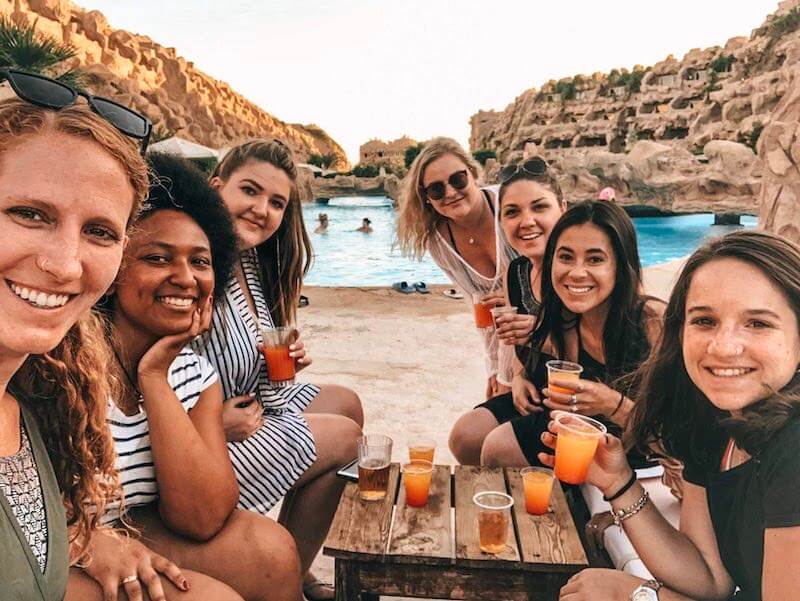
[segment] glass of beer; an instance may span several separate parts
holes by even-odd
[[[548,512],[554,477],[553,471],[549,469],[540,467],[527,467],[521,470],[521,475],[523,482],[525,501],[525,506],[527,513],[534,515],[542,515]]]
[[[385,498],[387,491],[389,478],[392,446],[392,439],[386,435],[370,434],[359,438],[357,442],[358,451],[359,495],[362,500],[369,501],[378,501]]]
[[[429,490],[432,477],[433,465],[430,461],[422,460],[413,460],[402,465],[403,476],[403,480],[405,488],[407,505],[414,507],[424,507],[427,503],[429,494]]]
[[[481,551],[491,554],[499,554],[505,552],[510,522],[510,509],[513,505],[513,498],[507,494],[500,492],[489,491],[478,493],[472,499],[478,509],[477,522],[478,520],[479,542]]]
[[[433,464],[436,445],[432,440],[417,439],[409,441],[408,448],[410,461],[419,460],[427,461]]]
[[[600,437],[605,435],[607,429],[601,422],[586,416],[565,412],[558,412],[555,417],[558,428],[555,456],[555,475],[560,481],[572,484],[582,484],[585,480],[588,469],[593,459]]]
[[[295,361],[289,354],[289,346],[297,337],[297,330],[293,327],[277,327],[275,328],[262,328],[261,332],[263,344],[263,352],[267,368],[269,380],[275,382],[284,382],[294,379],[296,372]]]
[[[516,315],[518,312],[518,308],[513,306],[500,306],[491,308],[490,311],[493,317],[493,323],[495,327],[498,327],[497,318],[502,315]]]
[[[558,360],[551,360],[546,363],[548,374],[548,389],[560,393],[567,395],[571,395],[575,391],[551,384],[552,379],[569,380],[578,381],[583,370],[582,366],[576,363]]]
[[[491,307],[484,304],[481,299],[484,295],[480,293],[476,293],[472,295],[474,316],[476,327],[480,329],[492,327],[494,324],[491,311]]]

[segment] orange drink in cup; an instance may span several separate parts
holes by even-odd
[[[402,466],[403,475],[403,479],[406,495],[406,504],[412,507],[423,507],[427,504],[433,468],[432,462],[423,460],[413,460]]]
[[[477,519],[478,523],[480,549],[485,553],[494,554],[499,554],[505,551],[510,522],[510,509],[513,505],[513,497],[501,492],[489,491],[478,493],[473,497],[473,501],[477,507],[478,513]]]
[[[548,512],[554,477],[553,471],[545,468],[537,467],[527,467],[521,470],[521,475],[523,482],[525,501],[526,512],[533,515],[542,515]]]
[[[433,464],[436,444],[432,441],[424,440],[414,440],[409,443],[408,447],[409,453],[409,461],[420,460],[427,461]]]
[[[550,384],[553,379],[576,381],[580,379],[580,376],[583,370],[582,366],[576,363],[558,360],[551,360],[546,363],[548,374],[548,389],[563,394],[568,395],[573,394],[573,390]]]
[[[483,294],[475,293],[472,297],[475,322],[477,328],[481,329],[486,328],[493,327],[494,323],[491,311],[491,307],[483,303],[482,300]]]
[[[606,427],[597,420],[578,414],[563,412],[558,412],[555,420],[558,425],[558,432],[555,456],[555,475],[560,481],[572,484],[582,484],[585,480],[588,469],[593,459],[600,438],[606,434]]]
[[[297,330],[292,327],[261,328],[263,347],[263,352],[267,368],[269,381],[282,382],[294,379],[296,372],[295,361],[289,354],[289,346],[297,337]]]

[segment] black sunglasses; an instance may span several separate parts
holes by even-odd
[[[54,110],[59,110],[75,103],[80,96],[86,99],[91,110],[103,118],[125,135],[140,140],[142,153],[147,149],[153,125],[147,117],[109,99],[93,96],[50,78],[21,71],[8,69],[0,71],[0,81],[7,80],[18,97],[32,104]]]
[[[422,198],[435,201],[442,200],[446,193],[446,185],[448,184],[454,189],[458,191],[464,190],[467,186],[469,182],[469,178],[467,170],[461,170],[450,175],[447,181],[436,181],[429,184],[427,186],[419,185],[419,193]]]
[[[507,183],[522,173],[536,177],[544,175],[547,171],[548,167],[546,162],[538,156],[521,163],[510,164],[502,168],[498,176],[498,183],[502,185]]]

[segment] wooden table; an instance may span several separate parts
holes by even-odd
[[[450,466],[435,466],[428,505],[422,509],[406,506],[404,488],[400,483],[399,466],[392,464],[388,492],[384,501],[365,502],[359,499],[357,484],[347,483],[323,552],[335,558],[336,601],[376,599],[377,595],[496,601],[503,600],[557,600],[559,588],[575,573],[586,567],[588,563],[563,492],[558,482],[554,484],[551,506],[553,511],[543,516],[532,516],[525,512],[523,487],[518,469],[456,466],[452,475]],[[479,549],[476,510],[472,500],[475,493],[489,490],[506,492],[514,497],[507,550],[499,555],[486,554]]]

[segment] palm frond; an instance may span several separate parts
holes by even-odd
[[[72,68],[53,78],[58,81],[74,88],[77,90],[82,91],[87,84],[86,74],[81,70],[76,68]]]
[[[43,75],[49,75],[52,69],[64,61],[76,56],[76,50],[70,45],[61,43],[50,37],[38,34],[35,29],[35,24],[24,26],[19,26],[6,17],[2,17],[0,21],[0,62],[6,67],[19,69]]]

